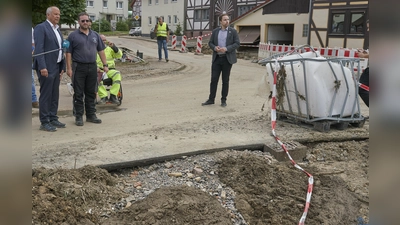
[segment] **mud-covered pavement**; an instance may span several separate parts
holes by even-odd
[[[88,123],[81,127],[75,126],[71,111],[72,99],[64,84],[60,88],[60,121],[67,123],[67,128],[51,133],[40,131],[38,117],[32,115],[32,167],[61,168],[69,169],[82,167],[86,165],[96,165],[144,159],[200,150],[258,143],[269,143],[274,141],[270,135],[270,123],[261,108],[265,100],[255,95],[257,86],[266,69],[248,60],[239,59],[232,69],[227,108],[220,107],[217,100],[215,105],[202,107],[200,103],[207,99],[209,90],[211,59],[210,55],[196,56],[191,53],[170,52],[170,63],[157,62],[156,44],[152,42],[120,38],[108,38],[118,45],[143,52],[146,63],[122,69],[124,100],[118,111],[110,109],[98,109],[98,115],[103,121],[101,125]],[[276,131],[283,141],[295,140],[307,145],[309,149],[309,155],[303,165],[317,174],[318,185],[315,185],[315,201],[311,203],[310,224],[339,224],[337,218],[348,218],[355,223],[357,216],[368,218],[368,149],[369,121],[361,128],[351,127],[343,131],[332,129],[327,133],[321,133],[308,127],[278,121]],[[282,163],[264,164],[248,155],[249,158],[233,160],[229,157],[217,160],[219,165],[225,165],[218,168],[221,182],[234,190],[237,209],[249,224],[287,224],[282,221],[299,221],[302,210],[300,198],[305,200],[307,177],[289,164]],[[81,195],[70,198],[69,207],[79,206],[84,212],[77,210],[82,214],[73,214],[81,224],[100,223],[105,217],[86,217],[89,203],[83,191],[84,187],[95,180],[92,173],[87,180],[73,178],[61,181],[56,177],[52,182],[68,183],[69,193],[73,190]],[[44,179],[52,176],[38,177],[34,175],[33,179],[34,187],[42,192],[33,191],[33,198],[40,202],[43,201],[60,210],[55,202],[65,186],[53,187],[51,181]],[[162,217],[171,214],[168,210],[164,209],[148,223],[139,216],[126,218],[135,218],[139,221],[135,224],[213,224],[206,217],[201,219],[204,223]],[[137,189],[131,189],[127,192],[122,188],[119,193],[110,193],[111,198],[104,199],[105,195],[99,194],[93,197],[96,202],[108,202],[100,206],[106,208],[122,199],[124,195],[133,193]],[[286,187],[297,194],[273,193],[273,182],[281,188]],[[278,201],[283,206],[263,214],[270,201]],[[100,186],[96,183],[91,184],[107,189],[108,184],[114,192],[118,188],[107,182]],[[114,224],[123,224],[124,218],[115,215]],[[293,218],[283,218],[273,217],[283,212]],[[363,116],[369,116],[368,108],[362,105]],[[285,184],[287,179],[293,180],[295,176],[301,180]],[[138,204],[143,204],[132,199],[132,209]],[[208,205],[216,211],[217,206],[211,201]],[[81,199],[82,205],[74,204],[74,199]],[[49,222],[46,217],[40,221],[52,224],[61,224]],[[173,171],[181,172],[183,177],[187,176],[188,171]],[[235,219],[228,211],[228,221]],[[221,178],[221,174],[232,174],[227,178]],[[33,208],[38,211],[46,211],[46,208]],[[76,224],[72,221],[61,221],[67,224]],[[125,176],[125,183],[133,177]],[[193,203],[194,208],[201,209],[202,207]],[[50,174],[56,174],[60,171],[51,171]],[[252,161],[258,169],[252,168]],[[244,170],[237,171],[244,164]],[[138,170],[147,173],[143,167]],[[210,218],[214,218],[215,214],[210,213]],[[253,177],[249,180],[237,180]],[[260,196],[265,202],[259,202]],[[168,202],[179,198],[173,197]],[[283,172],[277,176],[276,171]],[[155,223],[162,220],[166,223]],[[286,210],[294,207],[293,211]],[[67,210],[65,214],[72,213]]]

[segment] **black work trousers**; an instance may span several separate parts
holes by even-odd
[[[74,112],[74,116],[78,117],[82,117],[86,109],[86,117],[93,117],[96,113],[95,103],[97,82],[97,67],[96,63],[85,63],[73,62],[73,75],[72,79],[74,91],[73,102]]]
[[[369,67],[365,69],[360,78],[359,82],[369,87]],[[369,107],[369,91],[367,91],[359,87],[359,94],[361,98],[368,107]]]
[[[227,98],[229,89],[229,81],[230,73],[232,66],[227,59],[226,56],[221,57],[217,55],[217,57],[212,64],[211,73],[211,78],[210,89],[209,100],[214,102],[216,95],[216,94],[219,78],[222,71],[222,87],[221,98],[221,102],[225,102]]]

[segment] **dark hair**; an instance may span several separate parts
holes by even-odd
[[[229,18],[229,15],[225,13],[223,15],[222,13],[219,17],[219,21],[222,21],[222,19],[224,16],[228,16]]]
[[[82,12],[78,14],[78,20],[80,20],[80,17],[83,16],[88,16],[89,18],[89,16],[86,12]]]

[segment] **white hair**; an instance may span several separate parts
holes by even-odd
[[[46,15],[51,14],[53,9],[53,8],[57,8],[55,6],[51,6],[49,7],[48,7],[46,11]]]

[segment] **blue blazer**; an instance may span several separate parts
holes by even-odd
[[[228,32],[227,36],[226,45],[227,50],[226,55],[227,59],[230,64],[233,64],[237,62],[236,53],[236,49],[240,47],[240,42],[239,37],[237,32],[234,28],[230,27],[228,27]],[[213,63],[217,56],[217,52],[214,50],[217,45],[218,47],[218,36],[220,29],[221,31],[221,26],[212,31],[212,34],[209,41],[209,47],[213,50],[213,54],[212,61]]]
[[[37,25],[34,29],[34,35],[35,47],[34,54],[37,54],[53,50],[59,49],[60,47],[58,43],[57,38],[53,30],[48,21],[45,21]],[[50,74],[57,72],[58,74],[62,71],[58,71],[60,67],[57,65],[57,61],[59,53],[59,51],[55,51],[49,53],[34,57],[33,69],[41,71],[39,70],[46,68]],[[63,51],[62,56],[62,62],[61,60],[62,65],[61,69],[65,71],[66,64],[65,63],[64,51]],[[61,43],[64,41],[63,37],[59,29],[56,30],[59,32],[61,39]]]

